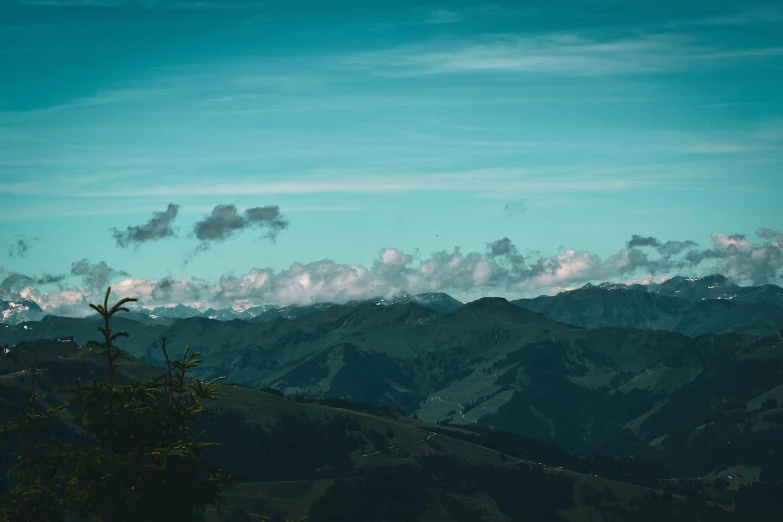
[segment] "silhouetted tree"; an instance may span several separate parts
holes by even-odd
[[[25,441],[9,474],[17,484],[0,498],[0,519],[22,522],[60,522],[65,514],[92,519],[97,522],[152,521],[191,521],[219,496],[220,487],[232,479],[204,460],[205,449],[217,443],[201,442],[204,432],[192,434],[192,427],[205,410],[204,401],[217,398],[213,385],[220,378],[204,383],[186,378],[187,372],[199,364],[198,353],[190,354],[187,347],[180,360],[165,360],[172,370],[168,386],[171,393],[163,394],[164,376],[130,384],[119,384],[115,376],[119,358],[125,353],[114,345],[117,338],[128,336],[123,332],[112,333],[109,321],[115,313],[129,310],[122,305],[137,299],[125,298],[110,307],[108,303],[111,290],[109,286],[102,305],[89,305],[103,317],[102,341],[89,341],[88,346],[95,348],[106,360],[108,376],[104,383],[94,379],[87,386],[77,379],[73,387],[65,389],[70,398],[55,408],[43,409],[38,403],[35,392],[31,393],[29,411],[18,420],[4,425],[0,431],[19,431]],[[44,445],[47,422],[66,408],[80,424],[81,430],[91,439],[88,444],[66,443],[56,440]]]

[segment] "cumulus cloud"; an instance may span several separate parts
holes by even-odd
[[[81,277],[85,286],[91,289],[101,290],[108,286],[115,277],[130,277],[130,274],[124,271],[112,269],[104,260],[98,263],[92,264],[86,258],[72,263],[70,273],[72,275]]]
[[[281,231],[287,229],[289,222],[282,216],[278,206],[257,207],[246,209],[241,215],[235,205],[228,204],[216,206],[209,215],[194,225],[194,234],[201,241],[200,250],[207,250],[212,242],[227,240],[240,231],[251,228],[261,229],[266,232],[262,237],[274,242]]]
[[[173,237],[177,234],[172,225],[173,221],[176,219],[180,206],[170,203],[165,211],[158,212],[154,212],[153,216],[149,221],[142,225],[127,226],[125,230],[121,230],[116,228],[111,229],[112,234],[118,246],[124,248],[130,245],[134,245],[137,247],[144,243],[169,237]]]
[[[523,201],[518,202],[507,203],[504,207],[504,211],[510,216],[512,216],[524,213],[527,211],[527,207]]]
[[[255,268],[241,275],[228,274],[212,280],[167,277],[159,280],[126,278],[112,286],[117,295],[138,297],[142,306],[154,306],[181,303],[196,307],[229,306],[241,308],[264,303],[284,305],[330,301],[339,303],[357,299],[392,296],[398,293],[447,292],[460,299],[469,300],[488,295],[498,295],[510,298],[548,294],[580,286],[587,282],[659,282],[675,274],[697,276],[721,273],[740,283],[760,284],[775,281],[783,265],[783,233],[761,228],[756,233],[761,242],[753,242],[741,235],[712,234],[712,248],[697,250],[693,241],[666,241],[640,236],[612,255],[602,257],[592,252],[560,247],[554,255],[523,254],[508,236],[488,242],[484,252],[463,252],[459,247],[437,251],[425,258],[394,248],[383,248],[369,266],[338,263],[328,259],[294,264],[280,272],[269,268]],[[73,265],[71,274],[83,278],[83,289],[65,289],[47,294],[31,288],[35,284],[31,277],[16,275],[0,284],[0,291],[22,288],[43,306],[47,303],[61,308],[81,304],[87,297],[95,298],[115,275],[128,275],[112,269],[104,263],[92,264],[83,259]],[[232,213],[241,219],[247,219],[246,215]]]
[[[66,277],[66,275],[62,275],[44,274],[39,277],[34,277],[16,272],[10,272],[0,283],[0,299],[19,299],[21,291],[25,288],[33,285],[42,286],[61,283]],[[1,274],[5,270],[0,270]]]
[[[731,279],[738,281],[748,281],[756,285],[766,284],[779,280],[780,272],[783,267],[783,233],[765,228],[759,228],[756,233],[759,238],[766,241],[760,244],[750,242],[744,234],[727,235],[715,233],[711,234],[712,248],[701,250],[691,250],[685,254],[685,259],[692,267],[701,266],[704,262],[714,261],[713,265],[706,269],[711,273],[720,273]]]
[[[508,237],[500,238],[502,239],[487,243],[487,256],[493,259],[504,260],[511,265],[517,267],[523,265],[526,259],[519,252],[516,246],[511,241]]]
[[[643,236],[634,234],[631,239],[625,244],[628,249],[644,247],[652,247],[656,249],[660,255],[667,258],[681,253],[685,250],[698,245],[697,243],[691,240],[679,241],[669,241],[663,242],[656,238],[651,236]]]

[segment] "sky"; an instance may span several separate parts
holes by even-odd
[[[555,293],[591,282],[659,281],[671,276],[721,273],[742,284],[781,283],[783,211],[783,5],[778,1],[627,1],[601,0],[430,3],[403,1],[0,0],[0,299],[29,298],[56,312],[81,309],[110,284],[122,295],[135,295],[146,306],[186,303],[202,307],[340,301],[398,293],[445,292],[465,301],[489,295],[513,298]]]

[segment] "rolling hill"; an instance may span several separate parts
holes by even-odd
[[[378,406],[329,401],[299,402],[234,384],[217,385],[218,397],[203,425],[209,439],[222,443],[209,457],[244,480],[226,491],[221,506],[209,506],[205,521],[225,521],[307,516],[313,521],[425,520],[435,522],[542,520],[578,521],[595,519],[646,520],[775,520],[781,513],[775,505],[750,501],[753,489],[715,493],[710,480],[691,495],[692,503],[676,492],[682,488],[642,462],[614,459],[595,455],[589,458],[574,456],[554,446],[512,434],[426,424]],[[76,378],[103,378],[104,365],[96,353],[70,342],[37,342],[20,344],[0,358],[0,422],[24,410],[24,398],[30,384],[29,366],[37,360],[39,389],[48,403],[54,400],[54,390]],[[125,356],[119,374],[124,379],[139,379],[162,370]],[[0,451],[0,469],[8,463],[10,443]],[[64,416],[63,431],[74,421]],[[737,500],[736,510],[725,507]]]

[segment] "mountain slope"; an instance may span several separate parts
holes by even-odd
[[[768,303],[722,299],[710,299],[691,301],[661,293],[655,293],[611,286],[597,286],[587,285],[579,289],[560,293],[555,296],[542,296],[532,299],[522,299],[513,301],[517,306],[540,313],[553,320],[586,328],[615,327],[626,327],[651,330],[664,330],[678,332],[694,337],[710,333],[740,333],[762,336],[774,335],[783,327],[783,309]]]
[[[218,398],[203,426],[208,440],[223,443],[208,454],[229,472],[249,480],[225,492],[221,519],[214,508],[208,511],[208,520],[248,519],[248,511],[259,517],[309,515],[311,520],[361,520],[366,522],[399,519],[399,504],[405,501],[410,519],[450,522],[526,519],[554,519],[556,513],[567,520],[581,520],[585,512],[604,519],[613,517],[632,522],[651,519],[682,520],[776,520],[780,513],[773,508],[742,504],[739,494],[735,517],[709,507],[701,496],[687,503],[663,495],[659,488],[669,486],[657,470],[639,462],[594,456],[587,458],[570,455],[553,446],[508,434],[437,427],[388,412],[380,416],[362,411],[363,406],[347,404],[305,404],[236,385],[217,385]],[[40,369],[37,382],[44,401],[53,400],[52,391],[76,378],[102,377],[105,366],[95,352],[70,343],[36,343],[17,346],[12,359],[7,353],[0,357],[0,420],[24,410],[24,398],[31,381],[25,370],[36,358]],[[119,377],[137,379],[162,370],[125,357],[121,362]],[[372,514],[351,514],[359,499],[371,498]],[[628,476],[646,483],[647,487],[616,481],[630,472]],[[1,468],[8,447],[0,453]]]
[[[710,299],[720,299],[769,304],[779,307],[783,307],[783,288],[770,284],[759,286],[741,287],[724,276],[719,274],[698,278],[689,278],[677,276],[659,284],[651,284],[646,287],[648,291],[661,295],[676,297],[691,301],[698,301]]]
[[[44,312],[35,302],[28,300],[4,301],[0,300],[0,324],[7,324],[14,325],[22,322],[38,320],[44,316]]]

